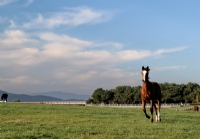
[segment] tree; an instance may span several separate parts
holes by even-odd
[[[196,91],[199,87],[199,85],[198,84],[189,82],[186,86],[185,91],[184,89],[185,102],[191,103],[192,102],[196,99],[196,95],[197,91]]]
[[[198,103],[200,100],[200,87],[198,87],[195,91],[196,99],[194,100]]]
[[[102,103],[102,94],[106,91],[101,88],[97,88],[92,95],[93,101],[95,104]]]
[[[133,96],[133,102],[131,103],[136,104],[141,103],[141,86],[135,86],[137,87],[132,87],[133,93],[134,98]]]
[[[108,90],[104,90],[106,91],[102,92],[101,97],[101,101],[106,104],[111,103],[112,103],[113,98],[114,96],[114,92]]]
[[[85,102],[88,104],[94,103],[93,99],[91,98],[90,98]]]
[[[92,95],[92,99],[90,100],[88,100],[88,102],[97,103],[104,103],[108,104],[109,103],[126,104],[141,103],[141,86],[132,87],[128,86],[118,86],[114,89],[108,90],[104,90],[101,88],[97,88]],[[167,103],[179,103],[181,102],[186,103],[199,102],[200,100],[200,87],[197,83],[193,83],[189,82],[188,84],[182,84],[168,83],[167,82],[159,84],[161,88],[161,95],[162,93],[161,101]]]

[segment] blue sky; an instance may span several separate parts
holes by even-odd
[[[142,85],[141,72],[142,66],[149,66],[151,70],[149,75],[151,81],[155,81],[159,83],[169,82],[178,84],[192,82],[200,84],[200,78],[198,78],[200,67],[199,60],[200,44],[200,16],[199,1],[177,0],[167,0],[163,1],[157,0],[125,0],[127,1],[105,0],[61,0],[57,1],[53,0],[0,0],[0,78],[1,90],[13,93],[22,93],[26,94],[33,93],[51,91],[60,91],[81,94],[92,94],[96,88],[112,89],[120,85],[129,85],[131,86]]]

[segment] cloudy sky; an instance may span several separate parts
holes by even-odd
[[[176,0],[150,0],[133,0],[120,1],[112,0],[61,0],[57,1],[53,0],[0,0],[0,89],[12,93],[22,93],[26,94],[50,91],[60,91],[81,94],[92,94],[96,88],[111,89],[121,85],[127,85],[134,86],[142,84],[141,71],[142,66],[149,66],[151,70],[149,75],[151,81],[155,81],[159,83],[169,82],[178,84],[192,82],[200,83],[199,73],[200,69],[200,30],[200,1]]]

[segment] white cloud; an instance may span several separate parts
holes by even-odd
[[[44,33],[46,32],[42,33],[38,34],[38,35],[42,41],[43,40],[47,42],[47,44],[56,43],[58,43],[66,45],[69,47],[72,46],[72,49],[77,49],[78,46],[79,48],[80,49],[85,47],[89,47],[93,45],[94,44],[88,41],[85,41],[75,38],[70,37],[66,35],[59,35],[49,32]]]
[[[116,42],[106,42],[102,43],[99,43],[98,45],[98,43],[94,45],[97,46],[103,47],[103,46],[108,48],[105,49],[109,49],[109,47],[112,47],[116,49],[121,49],[125,46],[123,44]]]
[[[66,68],[68,67],[59,69],[53,74],[54,78],[60,80],[58,81],[66,85],[69,85],[74,86],[72,85],[79,86],[80,84],[81,88],[86,88],[90,86],[90,87],[95,89],[101,87],[102,87],[105,89],[111,89],[112,87],[114,88],[119,85],[132,85],[136,83],[135,81],[137,81],[138,73],[133,71],[128,71],[121,69],[106,67],[107,68],[99,66],[98,68],[92,67],[88,67],[86,70],[84,66],[83,69],[80,69],[81,65],[78,70],[74,68],[75,69]],[[85,85],[85,87],[81,86],[84,85]]]
[[[174,52],[181,51],[187,48],[188,47],[176,47],[176,48],[162,49],[158,50],[154,52],[155,55],[159,55],[165,53],[169,53]]]
[[[9,28],[16,28],[17,26],[13,20],[10,20],[10,24]]]
[[[0,6],[2,6],[15,2],[19,0],[0,0]],[[26,7],[30,5],[34,0],[27,0],[25,4],[22,6]]]
[[[103,22],[108,20],[111,18],[111,14],[107,12],[103,11],[96,11],[86,7],[79,7],[77,8],[68,8],[64,11],[62,12],[58,12],[50,13],[45,15],[39,14],[38,17],[34,19],[29,22],[25,23],[23,23],[22,27],[27,29],[38,28],[49,28],[49,29],[57,27],[62,25],[67,26],[76,26],[88,23],[92,24],[95,23]]]
[[[161,55],[165,53],[170,53],[174,52],[181,51],[187,48],[188,47],[175,47],[177,48],[161,49],[155,51],[145,50],[138,51],[134,50],[126,50],[120,51],[117,53],[121,59],[129,61],[130,60],[136,60],[152,56],[157,56]]]
[[[34,0],[27,0],[27,1],[23,6],[27,7],[28,6],[32,3],[33,3]]]
[[[9,51],[8,50],[4,51],[1,51],[0,54],[1,67],[5,67],[22,66],[27,66],[25,65],[33,66],[40,63],[44,62],[44,60],[39,52],[39,50],[35,48],[23,48],[21,49]],[[4,62],[5,61],[7,62]]]
[[[21,48],[28,47],[32,45],[36,45],[38,42],[37,40],[30,38],[27,34],[20,30],[6,30],[4,33],[0,34],[0,49],[16,49]]]
[[[15,62],[19,64],[24,65],[38,64],[46,61],[50,61],[55,58],[59,60],[63,59],[64,60],[70,60],[72,65],[81,65],[88,66],[101,64],[110,65],[115,65],[121,62],[126,62],[126,61],[142,59],[143,58],[161,55],[165,53],[169,53],[179,51],[186,49],[186,47],[181,47],[166,49],[162,49],[154,51],[146,50],[136,51],[138,50],[122,50],[118,49],[112,52],[108,49],[103,46],[108,45],[113,45],[112,47],[122,48],[123,44],[115,42],[105,42],[97,44],[93,42],[82,40],[75,38],[70,37],[66,35],[60,35],[49,32],[43,33],[35,34],[35,39],[31,38],[28,34],[19,30],[6,30],[4,33],[0,34],[0,47],[1,53],[0,57],[5,60],[6,59]],[[93,49],[96,47],[102,47],[102,49]]]
[[[55,90],[55,86],[59,89],[68,87],[72,89],[80,85],[82,89],[85,88],[95,89],[101,86],[106,88],[115,87],[118,85],[134,85],[136,80],[140,80],[137,72],[124,70],[119,68],[112,68],[114,67],[131,60],[138,60],[143,58],[161,55],[165,53],[170,53],[186,49],[186,47],[179,47],[171,49],[162,49],[154,51],[146,50],[136,51],[138,50],[122,50],[123,44],[116,42],[103,42],[97,43],[72,37],[65,35],[60,35],[50,32],[43,32],[30,34],[19,30],[7,30],[0,34],[0,63],[1,72],[5,73],[0,78],[0,82],[5,82],[1,85],[9,91],[9,86],[20,84],[25,84],[39,87],[44,90],[47,88]],[[175,66],[171,67],[163,67],[159,69],[177,69],[182,67],[180,66]],[[107,46],[115,48],[113,51],[104,46]]]
[[[34,83],[35,84],[36,82],[36,84],[40,82],[35,80],[34,80],[31,78],[27,76],[19,76],[15,77],[7,80],[11,83],[16,84],[21,84]]]
[[[43,86],[44,85],[40,78],[36,78],[29,73],[29,75],[14,75],[11,77],[2,77],[2,76],[0,77],[1,89],[2,89],[7,92],[14,93],[21,93],[19,94],[23,93],[26,94],[28,93],[37,91],[37,90],[39,86]],[[11,74],[6,74],[9,75]]]
[[[92,42],[82,40],[64,35],[59,35],[47,32],[48,33],[43,33],[37,34],[39,39],[38,40],[34,39],[30,39],[29,35],[26,34],[26,33],[19,30],[6,30],[4,33],[0,34],[1,39],[0,44],[0,57],[2,61],[7,60],[7,62],[6,63],[1,65],[2,66],[8,65],[9,62],[13,64],[27,65],[31,65],[38,64],[45,62],[50,61],[55,58],[59,60],[63,59],[64,60],[71,60],[72,65],[91,65],[104,62],[108,63],[108,62],[112,63],[114,59],[112,54],[108,51],[104,50],[88,50],[86,49],[94,47],[97,45]]]
[[[40,13],[37,18],[32,20],[33,21],[31,21],[27,23],[23,23],[23,26],[21,27],[25,28],[29,28],[27,29],[33,28],[44,27],[45,26],[45,22],[43,17]]]
[[[178,66],[173,66],[159,67],[152,67],[153,70],[157,71],[170,70],[177,70],[186,68],[186,66],[182,66],[176,65]]]
[[[121,51],[120,51],[117,53],[121,59],[126,60],[135,60],[142,59],[143,58],[148,57],[153,54],[150,52],[152,51],[146,50],[139,51],[133,50],[123,50]]]
[[[0,0],[0,6],[2,6],[13,2],[17,0]]]

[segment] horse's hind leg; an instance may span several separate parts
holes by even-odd
[[[157,119],[158,117],[157,121],[161,121],[160,114],[161,102],[161,100],[158,100],[158,112],[157,110],[158,114],[157,117],[158,115]]]
[[[153,100],[150,100],[150,106],[151,118],[151,122],[153,122],[153,107],[154,103]]]
[[[157,109],[155,103],[153,103],[153,107],[155,112],[156,118],[156,122],[158,122],[158,116]]]

